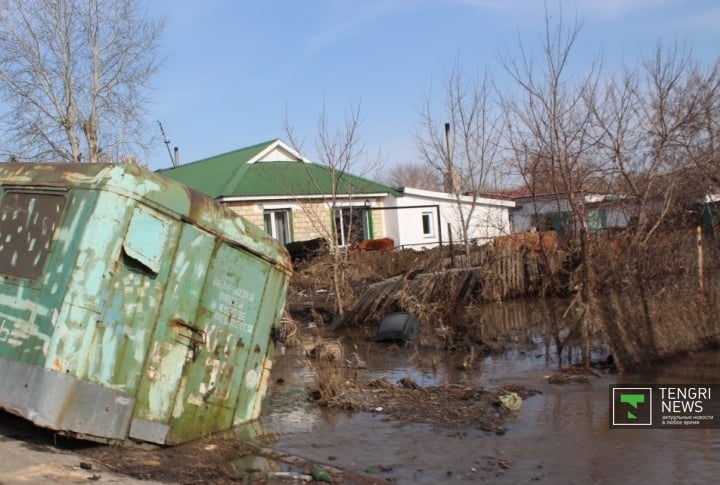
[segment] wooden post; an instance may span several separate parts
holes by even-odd
[[[443,241],[442,232],[441,217],[440,206],[436,204],[435,208],[436,212],[438,232],[439,251],[440,263],[442,267],[443,253]]]
[[[698,259],[698,281],[700,295],[703,299],[705,295],[704,284],[704,272],[702,241],[702,225],[698,224],[696,230],[697,249]]]
[[[454,257],[454,253],[452,235],[451,225],[449,222],[447,225],[448,232],[449,250],[451,263],[451,267],[454,268],[455,266]]]

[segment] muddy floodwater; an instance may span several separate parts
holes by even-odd
[[[276,360],[262,424],[265,432],[272,435],[277,448],[320,463],[366,473],[394,483],[465,483],[472,480],[494,483],[523,483],[533,481],[557,484],[614,483],[714,483],[720,475],[720,430],[609,429],[609,384],[701,384],[720,383],[720,350],[703,351],[657,367],[650,374],[621,376],[601,370],[584,383],[548,384],[547,376],[558,371],[558,359],[546,314],[527,302],[503,305],[503,321],[488,322],[482,315],[484,340],[494,342],[499,351],[478,356],[471,367],[460,371],[465,352],[447,352],[411,345],[401,348],[373,343],[361,333],[343,337],[344,342],[368,368],[349,371],[348,379],[368,380],[383,377],[393,382],[408,376],[420,385],[472,384],[489,388],[516,383],[542,392],[525,400],[518,417],[506,423],[504,435],[489,433],[473,427],[457,429],[397,421],[380,412],[347,412],[321,408],[307,400],[307,388],[315,378],[299,347],[290,348]],[[594,348],[597,358],[606,358],[607,349],[600,340]],[[562,355],[576,358],[571,345]]]

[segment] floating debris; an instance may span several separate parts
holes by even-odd
[[[518,412],[522,405],[522,399],[516,392],[510,392],[499,397],[500,406],[506,411],[511,412]]]

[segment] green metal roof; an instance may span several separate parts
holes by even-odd
[[[257,159],[264,151],[274,148],[293,150],[276,139],[169,169],[158,170],[159,174],[187,185],[213,198],[228,197],[253,197],[325,195],[334,193],[338,195],[351,195],[377,193],[385,193],[396,194],[396,190],[388,186],[347,173],[335,178],[338,184],[337,190],[332,191],[333,178],[331,169],[323,165],[302,161],[301,155],[297,161],[279,160],[268,158]]]

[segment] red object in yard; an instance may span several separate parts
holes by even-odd
[[[395,241],[392,238],[387,237],[376,239],[364,240],[359,243],[354,243],[351,245],[351,249],[356,250],[360,250],[367,251],[371,250],[382,251],[388,251],[394,249],[395,245]]]

